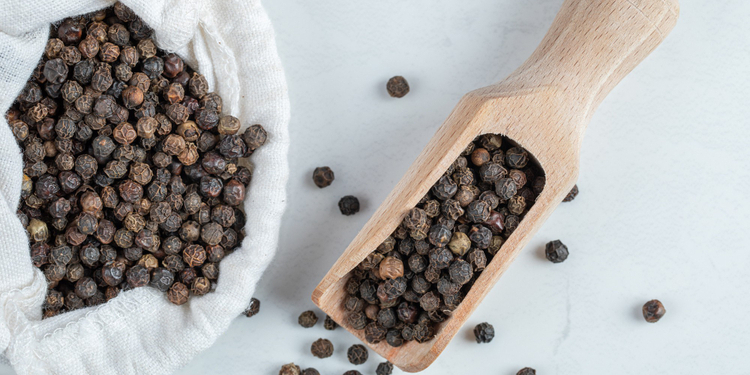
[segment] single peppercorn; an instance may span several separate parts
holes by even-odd
[[[352,215],[359,212],[360,206],[359,201],[356,197],[349,195],[342,197],[338,204],[340,210],[342,214],[347,216]]]
[[[329,186],[333,182],[334,178],[334,173],[329,167],[325,166],[326,167],[318,167],[314,169],[313,176],[313,180],[316,186],[323,188]]]
[[[367,318],[364,312],[360,311],[356,311],[349,314],[347,318],[348,324],[353,328],[359,330],[364,329],[367,324]]]
[[[654,299],[647,302],[643,305],[642,312],[645,320],[650,323],[656,323],[665,315],[666,311],[662,303],[658,300]]]
[[[200,296],[207,294],[211,289],[211,281],[206,277],[196,277],[191,286],[190,291],[193,295]]]
[[[368,358],[368,351],[364,346],[359,344],[355,344],[350,347],[347,351],[347,357],[350,363],[356,365],[360,365],[366,362]]]
[[[299,366],[298,366],[293,363],[288,363],[290,364],[283,365],[279,371],[279,375],[299,375],[301,374],[301,370]]]
[[[396,329],[391,329],[393,330],[388,331],[386,335],[386,343],[392,347],[400,347],[404,342],[400,331]]]
[[[258,313],[260,309],[260,301],[256,298],[251,298],[251,300],[247,307],[243,313],[246,317],[252,317],[258,314]]]
[[[302,327],[307,328],[311,328],[317,323],[318,319],[317,315],[312,311],[309,310],[304,312],[300,315],[298,319],[298,322]]]
[[[404,77],[400,76],[394,76],[388,80],[386,87],[388,94],[392,97],[397,98],[401,98],[405,96],[410,90],[409,84]]]
[[[330,331],[335,330],[338,326],[338,325],[330,316],[326,315],[326,317],[324,321],[324,327],[325,329]]]
[[[494,327],[490,324],[485,322],[477,325],[474,329],[474,333],[477,343],[488,343],[492,341],[495,335]]]
[[[394,365],[389,362],[383,362],[378,365],[378,366],[376,370],[376,375],[391,375],[393,371]]]
[[[206,258],[206,252],[202,245],[196,244],[191,244],[186,247],[183,251],[183,259],[185,263],[188,267],[200,267],[205,262]]]
[[[168,300],[172,303],[176,305],[183,305],[188,301],[189,293],[187,286],[180,282],[176,282],[168,289],[167,294]]]
[[[141,265],[134,265],[126,271],[126,277],[128,285],[133,288],[145,286],[149,284],[150,280],[150,276],[149,272],[147,268]]]
[[[568,248],[560,240],[556,240],[550,242],[546,244],[545,249],[545,255],[548,260],[554,263],[560,263],[566,260],[569,254]]]
[[[317,369],[311,368],[307,368],[301,372],[301,375],[320,375],[320,374]]]
[[[332,343],[328,340],[322,338],[315,341],[311,346],[311,353],[316,357],[321,358],[327,358],[333,355],[334,348]]]
[[[532,368],[528,367],[526,367],[518,371],[516,375],[536,375],[536,370]]]
[[[576,184],[566,196],[563,200],[563,202],[568,202],[572,201],[577,197],[579,190],[577,184]],[[542,181],[542,188],[544,183]],[[541,188],[539,189],[540,191],[538,192],[541,192]],[[537,189],[535,185],[535,190]]]
[[[259,124],[254,124],[246,129],[244,133],[242,134],[242,138],[247,146],[247,151],[253,151],[266,143],[268,136],[267,132],[264,127]]]

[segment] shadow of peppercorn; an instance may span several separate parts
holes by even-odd
[[[476,337],[474,334],[473,329],[476,325],[477,324],[472,324],[466,323],[464,326],[464,338],[467,342],[476,344]]]
[[[545,251],[546,247],[546,243],[542,243],[540,246],[538,246],[534,252],[535,256],[540,260],[547,262],[549,262],[549,261],[546,257],[546,253]]]
[[[645,299],[642,301],[634,301],[633,303],[632,316],[635,321],[644,321],[645,323],[645,319],[643,315],[643,304],[650,299]]]

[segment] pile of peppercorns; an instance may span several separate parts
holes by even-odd
[[[407,341],[425,342],[434,338],[435,326],[447,319],[456,308],[489,262],[516,228],[545,185],[543,170],[533,161],[528,152],[500,135],[488,134],[479,137],[472,142],[434,185],[418,205],[407,213],[400,226],[353,270],[346,285],[347,297],[343,302],[348,314],[346,323],[354,329],[364,330],[366,340],[371,343],[385,341],[396,348]]]
[[[43,270],[50,286],[44,309],[44,317],[105,302],[124,290],[150,285],[166,293],[173,304],[186,304],[189,295],[203,295],[211,290],[219,272],[218,261],[242,242],[245,219],[240,208],[253,172],[237,163],[266,142],[266,130],[255,124],[239,135],[241,124],[236,117],[222,114],[221,96],[208,91],[206,78],[187,67],[179,56],[159,50],[151,38],[152,30],[128,8],[118,2],[111,8],[80,17],[66,19],[53,28],[42,59],[5,118],[23,150],[24,166],[22,198],[18,214],[30,237],[32,263]]]

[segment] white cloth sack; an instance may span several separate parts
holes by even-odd
[[[215,292],[192,298],[183,306],[170,305],[164,294],[148,286],[122,293],[104,305],[78,310],[43,320],[41,307],[46,293],[45,277],[30,261],[28,238],[15,213],[19,202],[22,177],[22,155],[4,118],[0,116],[0,351],[19,374],[164,374],[174,371],[212,343],[246,307],[260,277],[276,251],[280,222],[285,205],[285,186],[288,176],[287,162],[289,105],[285,79],[277,53],[272,26],[259,0],[122,0],[155,30],[154,38],[160,48],[178,53],[189,64],[207,77],[211,90],[219,93],[224,100],[224,112],[237,116],[245,126],[260,123],[268,130],[268,142],[251,156],[255,169],[245,204],[247,215],[246,237],[241,249],[226,257],[220,264],[221,272]],[[86,13],[113,5],[112,0],[0,0],[0,110],[4,114],[23,87],[43,53],[51,24],[67,17]]]

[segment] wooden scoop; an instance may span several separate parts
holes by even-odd
[[[678,0],[566,0],[541,44],[524,64],[502,82],[471,92],[465,95],[401,180],[359,233],[313,292],[312,299],[325,312],[364,342],[364,333],[348,327],[343,302],[346,294],[344,287],[350,271],[355,267],[398,227],[406,213],[413,208],[475,137],[487,133],[502,134],[517,142],[535,157],[546,174],[546,184],[543,190],[520,224],[483,272],[452,316],[439,326],[434,339],[425,343],[409,342],[395,349],[384,342],[368,346],[404,371],[415,372],[423,370],[435,360],[517,255],[574,185],[579,174],[579,151],[584,132],[596,108],[617,83],[660,44],[676,23],[679,11]]]

